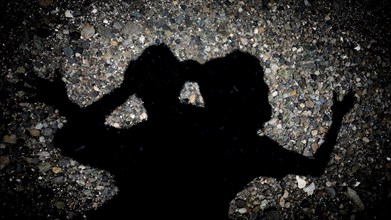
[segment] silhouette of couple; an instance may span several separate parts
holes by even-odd
[[[247,53],[235,51],[222,58],[217,58],[202,64],[192,60],[179,61],[166,45],[162,44],[148,47],[136,60],[129,62],[122,85],[89,106],[82,108],[68,99],[65,85],[58,70],[54,81],[49,81],[33,76],[28,80],[36,96],[30,101],[39,101],[55,107],[69,121],[55,135],[54,144],[61,149],[63,155],[71,157],[82,163],[107,170],[113,174],[120,191],[114,198],[96,210],[89,212],[86,219],[101,219],[112,217],[119,219],[228,219],[229,202],[252,180],[260,176],[281,178],[288,174],[320,176],[324,172],[335,144],[344,115],[353,107],[354,96],[351,91],[339,102],[334,94],[332,125],[325,136],[325,141],[312,158],[287,150],[266,136],[257,136],[257,130],[271,118],[271,107],[268,101],[268,87],[263,79],[263,71],[257,58]],[[127,129],[118,129],[104,124],[105,119],[116,108],[125,102],[133,93],[142,99],[148,114],[147,120]],[[204,108],[181,103],[178,97],[185,81],[194,81],[198,83],[205,102]]]

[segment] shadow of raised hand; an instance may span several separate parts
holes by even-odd
[[[30,74],[24,77],[23,80],[26,85],[22,89],[28,93],[26,101],[33,103],[34,102],[40,102],[54,107],[60,111],[63,116],[69,117],[76,114],[81,109],[78,105],[70,101],[68,97],[66,86],[63,80],[59,69],[55,69],[55,76],[52,81],[45,79],[41,78],[34,74]]]

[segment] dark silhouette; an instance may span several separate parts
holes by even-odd
[[[36,95],[31,101],[39,101],[54,106],[68,119],[67,124],[55,134],[54,144],[61,149],[64,155],[74,158],[80,162],[104,169],[113,173],[120,190],[119,194],[96,211],[91,211],[87,217],[94,219],[114,217],[141,219],[167,218],[172,219],[228,219],[229,201],[253,179],[260,176],[267,176],[281,178],[288,174],[320,176],[324,172],[335,144],[344,115],[353,107],[354,95],[350,91],[341,102],[334,96],[332,125],[325,137],[325,141],[312,158],[287,150],[266,136],[259,137],[256,132],[267,121],[271,118],[271,107],[268,101],[268,87],[263,80],[263,71],[257,58],[247,53],[235,51],[222,58],[213,59],[203,65],[191,60],[180,62],[164,44],[148,47],[137,60],[131,61],[125,73],[122,85],[88,107],[81,108],[69,100],[59,71],[55,80],[50,82],[34,76],[28,81]],[[104,125],[105,118],[117,107],[126,101],[129,96],[134,93],[143,100],[149,119],[128,129],[117,129]],[[200,85],[201,93],[205,101],[205,109],[181,103],[177,98],[185,81],[196,81]]]

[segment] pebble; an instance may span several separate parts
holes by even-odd
[[[307,183],[304,178],[300,177],[301,176],[296,176],[297,184],[298,184],[298,188],[301,189],[305,187]]]
[[[64,209],[66,206],[65,202],[61,201],[55,201],[54,206],[58,209]]]
[[[53,0],[38,0],[38,2],[41,6],[46,7],[52,4],[53,2]]]
[[[367,137],[363,137],[362,139],[365,143],[369,143],[370,141]]]
[[[303,187],[304,192],[306,192],[308,196],[309,196],[313,195],[315,188],[316,188],[314,183],[313,181],[310,185],[304,188]]]
[[[45,128],[44,128],[42,133],[45,137],[49,137],[52,136],[53,132],[53,129],[49,127]]]
[[[46,151],[43,151],[36,154],[40,157],[49,157],[50,155],[50,153]]]
[[[246,38],[242,38],[244,37],[240,38],[240,40],[242,44],[242,45],[246,46],[248,43],[248,39]]]
[[[10,134],[12,135],[5,135],[3,138],[3,142],[7,144],[16,144],[17,140],[17,138],[15,134]]]
[[[39,170],[41,173],[45,173],[51,169],[51,164],[46,162],[42,162],[44,163],[39,163],[37,166]]]
[[[308,108],[312,108],[310,109],[314,108],[314,104],[311,100],[307,100],[305,103],[305,106]]]
[[[356,191],[349,187],[347,187],[347,192],[346,192],[348,196],[353,202],[360,211],[364,210],[365,208],[365,207],[362,201]]]
[[[73,18],[72,12],[70,10],[66,10],[64,14],[66,18]]]
[[[95,31],[95,27],[88,23],[85,23],[82,28],[81,33],[81,35],[84,39],[88,39],[92,37],[93,35],[94,37]]]
[[[53,168],[52,166],[52,172],[56,174],[61,173],[59,172],[63,172],[62,171],[61,167],[54,166]]]
[[[274,63],[272,63],[270,67],[273,72],[276,73],[280,67],[276,64]]]
[[[320,146],[316,143],[312,143],[311,146],[312,149],[314,153],[317,152],[317,151],[319,147]]]
[[[111,29],[109,29],[109,28],[102,25],[98,25],[100,26],[97,26],[97,33],[101,36],[105,38],[109,39],[113,37],[113,35],[111,31]]]
[[[69,163],[69,160],[65,159],[61,159],[58,161],[58,165],[62,167],[67,167]]]
[[[2,155],[0,157],[0,170],[4,169],[10,162],[10,160],[8,156]]]
[[[31,136],[36,137],[40,136],[41,134],[41,130],[37,129],[30,129],[29,131]]]
[[[113,28],[117,30],[121,30],[123,27],[123,25],[119,22],[117,21],[113,23]]]
[[[63,50],[65,56],[70,58],[71,57],[73,56],[74,52],[72,48],[70,47],[64,47]]]
[[[239,211],[238,212],[242,214],[247,213],[248,212],[246,208],[241,208],[237,210]]]
[[[127,22],[122,30],[122,33],[125,35],[130,35],[130,36],[139,34],[142,30],[142,27],[138,24],[134,22],[128,21],[130,22]]]
[[[336,192],[334,188],[330,187],[325,187],[325,190],[330,199],[334,199],[336,196]]]
[[[35,127],[35,129],[37,129],[41,130],[44,126],[42,123],[38,123]]]

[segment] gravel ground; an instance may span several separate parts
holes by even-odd
[[[265,72],[266,81],[270,88],[269,100],[274,109],[272,118],[261,132],[288,148],[311,157],[321,143],[330,123],[332,90],[344,95],[350,88],[356,92],[357,104],[345,118],[338,141],[325,174],[319,178],[289,175],[278,181],[272,178],[260,177],[252,182],[232,201],[231,216],[235,219],[382,219],[390,215],[391,196],[390,109],[390,38],[390,3],[384,1],[355,3],[343,0],[330,2],[301,0],[281,1],[200,1],[113,1],[40,0],[34,1],[1,1],[2,21],[0,35],[1,44],[0,55],[1,60],[0,95],[1,114],[0,135],[0,219],[22,218],[67,219],[82,216],[86,210],[97,208],[118,193],[112,174],[62,156],[52,142],[54,135],[66,122],[66,118],[60,117],[56,109],[41,103],[26,103],[23,98],[29,95],[16,86],[24,75],[34,74],[47,79],[53,79],[54,69],[61,68],[70,100],[82,106],[87,106],[120,85],[127,62],[137,58],[146,47],[158,43],[166,43],[180,60],[193,59],[202,63],[213,58],[224,56],[236,48],[258,57]],[[140,99],[133,95],[125,104],[114,111],[105,121],[112,126],[122,128],[129,127],[146,119],[147,115]],[[196,84],[187,84],[181,97],[189,96]]]

